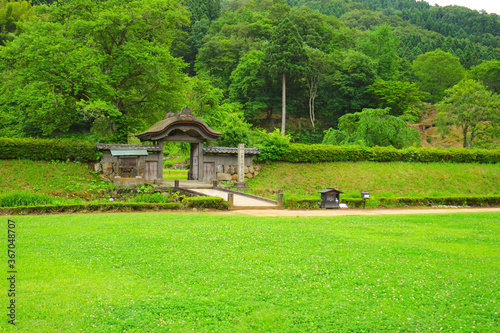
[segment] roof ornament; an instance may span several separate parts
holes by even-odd
[[[192,116],[192,109],[187,106],[186,106],[182,108],[180,114],[179,112],[179,116]]]

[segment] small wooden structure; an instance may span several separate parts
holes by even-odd
[[[333,188],[328,188],[317,192],[322,194],[321,195],[321,208],[340,208],[340,193],[344,193]]]
[[[98,150],[102,152],[103,156],[101,160],[104,172],[114,176],[130,178],[140,177],[146,181],[151,181],[155,179],[161,178],[162,166],[162,147],[158,145],[140,145],[118,144],[108,144],[98,143],[96,145]]]

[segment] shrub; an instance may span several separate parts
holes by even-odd
[[[345,203],[349,208],[358,208],[363,207],[364,203],[364,201],[363,199],[355,198],[341,198],[341,203]]]
[[[270,133],[265,132],[261,132],[261,142],[257,146],[259,149],[260,154],[256,157],[257,161],[264,161],[283,160],[287,153],[288,149],[290,145],[290,136],[285,136],[283,137],[277,128],[274,132]]]
[[[406,206],[431,206],[440,205],[463,206],[474,206],[478,207],[487,206],[496,206],[500,205],[500,196],[476,196],[472,197],[468,196],[439,197],[410,197],[388,198],[377,198],[382,206],[393,206],[397,207]]]
[[[201,196],[199,197],[188,197],[184,198],[182,202],[186,207],[193,208],[207,208],[223,210],[228,210],[228,203],[223,200],[223,198],[217,197],[211,197]]]
[[[97,161],[99,157],[99,153],[96,148],[95,144],[79,140],[46,139],[26,138],[0,138],[0,159],[24,159],[49,161],[54,160],[67,160],[85,162],[92,162]]]
[[[49,205],[53,203],[54,199],[50,195],[28,192],[14,192],[0,195],[0,207],[9,207],[28,206]]]
[[[379,162],[385,162],[398,161],[400,160],[402,155],[402,151],[392,147],[374,147],[370,149],[369,150],[369,159],[370,161]]]
[[[319,204],[321,200],[320,198],[314,197],[301,197],[301,198],[293,196],[291,196],[285,199],[285,206],[286,208],[295,209],[312,209],[319,208]]]
[[[16,214],[20,215],[27,214],[52,213],[71,213],[82,212],[105,211],[132,211],[155,210],[179,209],[182,207],[180,203],[165,203],[161,204],[143,203],[120,203],[108,203],[86,204],[49,205],[31,206],[7,207],[0,207],[0,213],[7,214]]]
[[[172,201],[169,201],[174,199],[168,196],[162,195],[164,194],[157,192],[159,193],[145,194],[140,194],[130,199],[129,202],[144,203],[168,203]]]
[[[313,162],[311,163],[321,162],[356,161],[366,160],[368,155],[368,148],[364,148],[359,146],[338,146],[317,144],[313,145],[297,144],[291,144],[288,149],[282,160],[284,161],[297,163],[304,162]]]
[[[290,144],[285,153],[281,154],[281,161],[296,163],[312,162],[310,163],[325,162],[363,161],[392,162],[390,161],[419,162],[426,162],[424,163],[437,162],[472,163],[500,163],[500,150],[470,149],[455,148],[443,149],[427,147],[423,148],[409,148],[401,150],[391,147],[380,147],[340,146],[317,144],[310,145],[300,144]]]

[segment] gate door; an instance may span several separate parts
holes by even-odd
[[[204,181],[208,181],[215,180],[215,163],[213,162],[205,162],[204,165]]]
[[[158,162],[154,161],[148,161],[146,162],[145,163],[145,180],[152,180],[157,179]]]

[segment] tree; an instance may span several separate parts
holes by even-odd
[[[363,53],[353,50],[349,50],[337,54],[335,58],[335,65],[333,75],[326,76],[321,86],[325,85],[328,89],[318,100],[318,104],[321,105],[322,110],[328,110],[327,114],[323,111],[322,116],[330,118],[330,122],[336,123],[338,118],[347,113],[357,112],[370,105],[370,97],[366,90],[376,79],[376,63],[369,57]]]
[[[467,74],[467,78],[469,78],[482,81],[484,85],[485,85],[493,92],[500,94],[500,60],[492,60],[490,61],[486,61],[477,66],[473,67]]]
[[[389,108],[384,109],[363,109],[363,111],[345,115],[340,117],[337,131],[332,128],[325,132],[323,144],[345,145],[354,144],[371,147],[376,146],[392,146],[400,149],[419,143],[420,136],[417,130],[409,127],[404,118],[389,115]]]
[[[323,52],[317,49],[306,47],[307,52],[309,60],[309,64],[306,70],[306,84],[308,88],[309,94],[309,115],[312,127],[315,128],[315,100],[317,96],[319,84],[326,74],[333,67],[332,62],[329,56]]]
[[[206,18],[211,21],[216,19],[219,17],[221,6],[221,0],[185,0],[185,4],[189,9],[192,15],[191,16],[192,21],[198,21],[204,18]]]
[[[29,1],[18,1],[0,0],[0,45],[4,45],[6,41],[10,41],[14,39],[15,36],[18,32],[18,22],[24,22],[34,17],[34,11],[32,6]]]
[[[191,13],[191,26],[188,28],[184,28],[184,32],[189,34],[189,38],[179,38],[176,50],[176,54],[183,57],[185,61],[189,63],[190,67],[188,71],[190,75],[194,75],[194,64],[198,50],[203,45],[202,40],[207,33],[211,22],[217,19],[220,14],[221,4],[221,0],[186,0],[184,3]]]
[[[460,62],[459,58],[454,56],[449,53],[437,49],[437,50],[420,55],[413,62],[412,67],[420,82],[421,89],[429,94],[429,100],[432,102],[436,102],[444,98],[445,90],[453,86],[463,79],[465,71]]]
[[[393,115],[401,115],[405,113],[413,114],[418,116],[418,107],[421,103],[422,100],[426,95],[420,91],[415,83],[396,81],[390,81],[378,80],[368,87],[367,91],[371,92],[379,98],[379,107],[384,108],[390,108],[390,113]]]
[[[373,30],[367,31],[367,38],[359,40],[359,46],[362,51],[377,62],[377,76],[384,80],[390,80],[395,79],[398,73],[398,66],[399,58],[397,54],[397,49],[399,42],[399,38],[393,35],[392,28],[389,24],[384,24],[380,26],[378,26]]]
[[[105,1],[74,0],[57,2],[47,7],[40,7],[48,20],[23,25],[24,33],[0,50],[0,69],[4,77],[0,87],[0,108],[4,108],[7,103],[15,102],[18,111],[43,130],[44,134],[68,130],[74,123],[85,122],[91,125],[94,133],[102,139],[125,142],[129,133],[143,128],[146,122],[150,123],[157,120],[170,110],[177,111],[181,105],[184,61],[172,56],[170,49],[176,31],[187,22],[187,10],[177,2],[166,0],[111,0]]]
[[[451,129],[455,126],[461,128],[464,148],[473,148],[475,143],[476,139],[492,142],[500,140],[500,96],[490,91],[480,82],[470,79],[465,79],[450,89],[446,91],[446,96],[441,103],[437,105],[439,112],[436,118],[438,129],[444,134],[449,134]]]
[[[275,84],[273,85],[268,75],[266,66],[264,64],[264,52],[254,50],[244,55],[240,61],[237,67],[231,74],[231,84],[229,88],[229,96],[231,101],[243,104],[245,119],[256,121],[259,117],[261,112],[267,112],[267,119],[271,116],[273,108],[280,101],[275,97],[280,94]]]
[[[197,116],[202,117],[218,106],[222,100],[223,96],[223,91],[219,88],[215,88],[211,85],[209,80],[205,80],[198,77],[189,78],[188,84],[189,88],[188,97],[189,101],[189,105],[193,105],[193,113],[199,115]]]
[[[307,55],[305,51],[301,37],[297,29],[289,19],[285,18],[273,32],[269,44],[265,50],[265,59],[270,72],[274,74],[281,74],[282,78],[282,123],[281,134],[285,136],[286,112],[286,84],[287,74],[291,77],[300,75],[304,70],[307,63]]]

